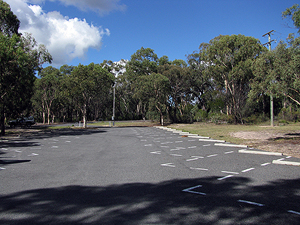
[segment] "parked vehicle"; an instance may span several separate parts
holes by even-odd
[[[35,121],[33,117],[31,115],[30,117],[26,117],[18,118],[19,119],[9,121],[8,123],[11,128],[18,126],[25,127],[29,127],[35,124]]]

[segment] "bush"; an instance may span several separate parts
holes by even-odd
[[[279,114],[278,115],[278,119],[284,121],[290,121],[295,122],[300,121],[300,111],[298,110],[292,110],[288,108],[282,108]]]

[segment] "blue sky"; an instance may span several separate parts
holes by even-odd
[[[140,47],[151,48],[160,57],[164,55],[168,56],[170,60],[179,59],[186,59],[186,55],[195,52],[201,43],[209,41],[220,34],[224,35],[241,34],[257,38],[263,43],[268,42],[267,37],[262,37],[262,35],[274,29],[272,39],[285,40],[288,34],[297,31],[287,27],[287,22],[292,27],[291,21],[282,19],[281,14],[285,9],[299,2],[288,0],[178,0],[30,0],[3,0],[11,5],[12,11],[17,15],[21,22],[21,32],[31,32],[40,44],[45,44],[54,58],[54,66],[58,67],[64,64],[73,65],[95,63],[100,63],[104,60],[118,61],[122,59],[129,59]],[[277,44],[273,43],[273,48]]]

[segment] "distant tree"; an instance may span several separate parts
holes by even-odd
[[[130,60],[126,66],[126,73],[123,75],[126,76],[126,80],[131,92],[135,93],[142,87],[140,83],[140,77],[144,76],[148,76],[153,73],[157,73],[158,63],[158,58],[153,49],[147,48],[142,48],[138,50],[132,55]],[[141,115],[143,119],[145,119],[147,108],[149,102],[148,99],[140,98],[139,95],[133,95],[134,97],[133,102],[134,100],[134,106],[137,115]]]
[[[255,58],[259,56],[262,52],[266,50],[260,43],[258,40],[252,37],[247,37],[243,35],[226,35],[224,36],[220,35],[210,41],[203,51],[202,56],[204,62],[207,66],[206,72],[212,77],[214,82],[222,87],[227,97],[227,115],[234,115],[234,121],[243,123],[243,116],[242,112],[244,108],[250,88],[250,84],[249,80],[253,78],[253,74],[251,68],[251,66]]]
[[[86,127],[88,108],[92,100],[100,96],[104,98],[107,96],[113,85],[115,80],[114,76],[105,69],[98,64],[92,63],[86,66],[80,64],[76,67],[74,69],[69,77],[68,82],[68,89],[71,95],[76,101],[82,113],[83,117],[83,127],[87,128]]]
[[[30,99],[33,93],[33,85],[35,78],[35,71],[40,70],[43,63],[53,61],[51,56],[43,45],[38,46],[35,40],[31,35],[27,34],[21,37],[18,31],[19,25],[19,21],[16,16],[12,13],[8,4],[0,0],[0,10],[1,14],[0,25],[1,32],[0,33],[0,120],[1,134],[5,135],[5,116],[15,116],[19,114],[30,106]]]
[[[43,118],[43,123],[45,123],[45,116],[47,113],[47,123],[50,124],[50,117],[52,109],[53,102],[58,99],[60,93],[62,76],[59,70],[51,66],[49,66],[40,71],[39,76],[41,77],[40,79],[36,79],[35,84],[36,88],[34,89],[36,90],[35,94],[39,96],[41,101]]]

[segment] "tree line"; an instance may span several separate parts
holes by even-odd
[[[204,121],[238,123],[247,123],[260,122],[268,119],[270,111],[270,96],[274,97],[275,115],[282,120],[300,120],[300,78],[300,38],[295,34],[291,34],[286,42],[280,42],[274,50],[270,51],[256,38],[240,35],[221,35],[212,39],[209,43],[201,43],[198,50],[187,56],[186,60],[178,59],[172,61],[166,56],[158,57],[152,48],[142,48],[136,51],[129,60],[116,63],[106,60],[98,64],[72,66],[64,65],[58,69],[51,66],[42,69],[39,62],[51,62],[51,57],[45,48],[32,48],[28,50],[40,56],[32,68],[24,64],[23,70],[16,73],[1,61],[0,69],[2,78],[2,74],[12,79],[18,79],[21,75],[28,82],[25,86],[29,89],[17,95],[13,92],[5,91],[14,97],[4,101],[6,93],[1,90],[1,112],[2,118],[18,114],[31,114],[39,121],[45,123],[75,121],[82,120],[85,126],[87,120],[111,120],[113,113],[113,99],[115,99],[115,120],[132,120],[139,119],[158,120],[162,125],[166,122],[183,122]],[[299,5],[295,5],[283,11],[283,18],[290,17],[295,27],[300,31],[300,10]],[[3,32],[5,22],[1,21],[1,38],[13,39],[13,31]],[[29,43],[34,40],[29,37],[23,37],[15,43]],[[19,105],[17,99],[22,100],[26,97],[33,96]],[[9,102],[13,102],[15,110],[8,108]],[[38,77],[33,75],[34,70],[38,70]],[[26,78],[25,73],[31,74]],[[6,84],[1,80],[1,85]],[[7,86],[7,91],[12,87]],[[1,39],[1,46],[4,45]]]

